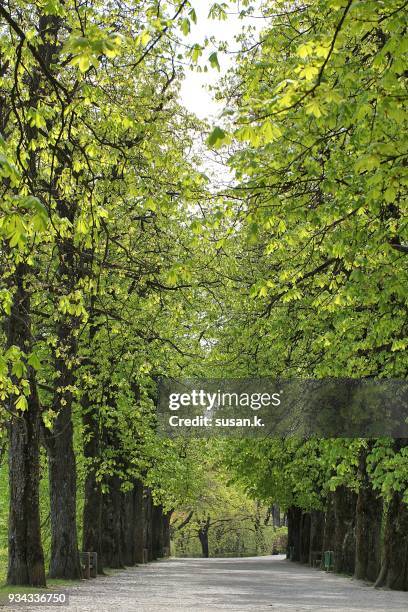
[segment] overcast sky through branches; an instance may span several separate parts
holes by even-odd
[[[207,72],[198,72],[187,70],[185,79],[181,89],[181,101],[186,108],[202,119],[208,119],[216,116],[222,109],[222,105],[213,100],[213,93],[208,91],[208,86],[215,84],[219,77],[225,74],[234,61],[234,52],[238,51],[241,44],[234,39],[244,27],[251,26],[259,30],[264,24],[264,20],[253,17],[239,18],[237,4],[233,3],[228,12],[228,20],[220,20],[208,18],[209,9],[214,4],[213,0],[193,0],[192,5],[197,13],[197,24],[191,23],[191,33],[182,41],[187,44],[204,43],[205,38],[214,36],[217,41],[227,41],[228,54],[219,54],[220,72],[213,68],[209,68]],[[208,64],[208,57],[215,49],[214,45],[209,45],[203,52],[201,65]]]

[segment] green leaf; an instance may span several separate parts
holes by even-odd
[[[24,395],[20,395],[15,402],[15,408],[20,411],[26,411],[28,408],[28,403],[26,398]]]
[[[307,114],[312,114],[317,118],[321,117],[323,113],[321,107],[319,103],[316,99],[314,99],[306,105],[305,110]]]
[[[203,52],[202,47],[198,44],[196,44],[192,47],[191,52],[191,57],[193,62],[196,63],[197,63],[199,58],[201,57]]]
[[[181,23],[181,30],[185,37],[186,36],[190,33],[190,20],[186,18],[184,18]]]
[[[29,365],[35,369],[35,370],[39,370],[41,367],[41,363],[38,356],[35,352],[32,352],[29,356],[27,360],[28,365]]]
[[[216,52],[212,52],[209,57],[209,61],[211,66],[219,71],[220,71],[220,65],[218,60],[218,56]]]
[[[77,57],[76,63],[78,66],[81,72],[85,72],[89,69],[92,64],[92,58],[90,54],[82,54]]]
[[[13,363],[12,368],[12,372],[16,377],[20,379],[25,375],[26,371],[26,367],[23,361],[19,360],[18,360]]]
[[[386,202],[391,203],[395,201],[397,194],[397,190],[393,187],[391,186],[387,188],[384,194],[384,198]]]
[[[36,232],[44,232],[48,229],[47,220],[42,214],[36,214],[32,219],[33,227]]]
[[[210,147],[217,148],[223,145],[228,138],[227,134],[224,130],[217,126],[212,131],[208,137],[207,142]]]
[[[305,58],[309,56],[313,51],[313,43],[308,42],[300,45],[297,50],[297,55],[302,58]]]
[[[303,77],[307,80],[311,80],[315,78],[319,72],[319,70],[316,66],[308,65],[307,65],[300,71],[299,76]]]
[[[380,164],[380,158],[376,155],[372,154],[368,154],[361,157],[355,164],[355,170],[358,172],[368,171],[377,168]]]

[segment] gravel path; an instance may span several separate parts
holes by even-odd
[[[63,612],[67,610],[78,612],[164,612],[223,610],[238,612],[252,611],[261,612],[307,612],[314,611],[347,612],[408,612],[408,593],[375,589],[361,582],[286,561],[283,556],[265,557],[226,559],[171,559],[120,571],[111,576],[98,578],[69,589],[70,605],[62,607],[43,607],[44,612]],[[19,610],[39,612],[39,607],[25,607]]]

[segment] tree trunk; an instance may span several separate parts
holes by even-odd
[[[103,500],[100,483],[96,481],[94,473],[91,469],[87,475],[85,482],[85,494],[83,513],[83,530],[82,547],[83,551],[96,552],[98,561],[97,566],[98,573],[103,574],[102,532],[102,514]]]
[[[107,482],[109,487],[109,491],[103,495],[102,524],[102,560],[103,566],[118,569],[124,568],[124,564],[122,546],[121,519],[122,501],[122,496],[120,488],[120,480],[118,476],[111,476]]]
[[[51,578],[69,579],[73,580],[80,578],[80,570],[77,539],[76,514],[76,463],[73,445],[73,428],[71,418],[71,406],[67,405],[59,412],[54,425],[52,439],[47,440],[49,470],[50,507],[51,517],[51,554],[49,574]]]
[[[376,587],[385,586],[391,589],[408,591],[408,505],[404,503],[400,492],[395,492],[393,495],[387,511],[384,535],[384,544],[383,561],[380,573],[375,585]]]
[[[198,531],[198,535],[200,542],[202,550],[202,554],[203,558],[209,558],[209,544],[208,535],[210,524],[210,517],[208,517],[206,521],[202,523]]]
[[[153,543],[153,559],[157,559],[163,557],[163,549],[164,545],[163,540],[163,520],[164,518],[162,505],[158,506],[153,506],[152,515],[152,521]]]
[[[323,546],[323,552],[335,549],[334,548],[335,526],[334,499],[334,494],[331,492],[329,492],[327,497],[325,517],[324,523]]]
[[[144,547],[147,551],[147,560],[152,562],[153,558],[153,542],[152,519],[152,497],[151,492],[149,488],[145,488],[144,492],[143,501],[143,513],[144,535]]]
[[[323,540],[324,534],[325,516],[323,512],[318,510],[313,510],[311,513],[310,538],[309,561],[310,565],[312,561],[312,553],[319,553],[323,552]]]
[[[8,547],[8,566],[7,583],[13,585],[46,586],[44,560],[41,538],[39,502],[39,488],[40,406],[34,372],[31,367],[27,365],[27,371],[30,387],[27,410],[13,417],[9,424],[9,481],[10,493]],[[17,269],[15,277],[16,291],[7,330],[7,347],[14,345],[26,352],[31,352],[30,301],[25,285],[25,269],[21,263]]]
[[[273,504],[272,509],[272,517],[273,527],[277,528],[281,527],[280,510],[279,506],[277,504]]]
[[[144,563],[144,528],[144,512],[143,485],[140,481],[136,481],[134,489],[134,524],[133,522],[134,552],[135,556],[134,559],[135,563],[140,564]]]
[[[356,494],[345,486],[340,486],[335,490],[334,495],[335,530],[334,537],[334,570],[337,572],[342,572],[350,574],[354,574],[355,556],[355,526],[356,504]]]
[[[82,545],[83,551],[97,552],[98,558],[98,573],[103,574],[102,553],[102,536],[101,532],[102,510],[103,500],[102,496],[101,485],[96,479],[96,470],[95,466],[90,465],[88,469],[85,481],[83,519],[83,540]],[[85,457],[90,457],[88,449],[85,453]]]
[[[83,551],[97,552],[98,558],[98,572],[103,574],[102,553],[102,537],[101,533],[102,509],[103,501],[102,497],[101,484],[96,480],[97,464],[100,452],[99,426],[97,412],[89,404],[88,393],[82,400],[82,420],[84,428],[85,439],[84,444],[84,458],[89,461],[85,481],[83,516]]]
[[[55,276],[55,312],[59,314],[56,323],[56,333],[58,341],[54,350],[54,362],[56,377],[54,384],[53,410],[57,416],[55,420],[52,435],[46,437],[49,460],[51,515],[51,547],[50,576],[63,579],[76,579],[80,577],[80,570],[76,522],[76,464],[73,443],[73,427],[72,423],[73,389],[75,385],[78,350],[76,333],[82,321],[80,316],[69,312],[59,312],[57,305],[63,297],[70,301],[70,296],[78,287],[78,281],[89,273],[91,277],[91,269],[86,270],[90,260],[81,256],[85,253],[79,252],[72,236],[57,236],[56,242],[58,257],[58,265]],[[60,219],[66,219],[74,226],[79,204],[75,199],[65,198],[58,184],[58,178],[67,164],[66,152],[56,149],[56,156],[59,166],[55,172],[53,188],[55,191],[56,211]]]
[[[311,515],[307,512],[303,512],[301,519],[300,547],[300,563],[309,563],[310,553],[310,541],[311,519]]]
[[[13,417],[9,425],[9,480],[10,492],[8,546],[9,561],[8,566],[7,583],[11,585],[29,585],[42,587],[46,585],[43,550],[41,540],[39,501],[39,404],[35,386],[32,386],[31,394],[28,400],[28,410],[21,416]]]
[[[80,573],[76,520],[76,462],[73,444],[73,431],[72,416],[73,394],[72,389],[75,384],[74,365],[77,352],[77,342],[74,333],[80,322],[76,316],[64,314],[57,323],[57,334],[58,340],[54,354],[55,371],[57,375],[54,385],[53,409],[56,414],[52,433],[45,436],[48,451],[51,517],[51,544],[50,577],[64,579],[79,579]],[[70,238],[58,243],[60,260],[57,272],[57,285],[64,295],[69,294],[75,285],[76,266],[74,260],[74,246]],[[66,217],[73,222],[74,207],[69,208],[65,202],[58,200],[58,212],[61,217]]]
[[[58,375],[55,385],[53,408],[57,415],[54,424],[52,434],[46,434],[49,465],[49,479],[51,522],[51,554],[49,575],[53,578],[68,579],[78,579],[80,575],[76,520],[76,462],[73,444],[72,406],[73,398],[71,388],[74,384],[74,377],[72,369],[68,362],[68,357],[76,353],[70,327],[67,323],[60,323],[58,327],[58,345],[62,355],[55,356],[55,368]]]
[[[259,550],[262,549],[264,541],[263,540],[263,536],[261,528],[261,523],[260,504],[258,501],[256,504],[256,509],[253,523],[254,527],[255,551],[257,556],[259,554]]]
[[[123,561],[125,566],[133,566],[135,563],[135,543],[134,530],[135,508],[135,501],[134,490],[133,490],[122,493],[121,498],[122,506],[121,510],[122,522],[122,529],[121,531],[122,541]]]
[[[292,552],[290,559],[293,561],[300,561],[301,528],[302,510],[298,507],[293,506],[289,507],[287,512],[288,528],[288,544],[289,552]]]
[[[98,561],[98,573],[103,574],[102,556],[102,536],[101,532],[102,510],[103,503],[101,485],[96,479],[98,465],[100,460],[101,448],[100,422],[99,415],[99,406],[93,404],[87,389],[83,394],[81,400],[81,412],[84,436],[83,451],[84,457],[87,462],[87,471],[85,480],[83,516],[83,539],[82,546],[84,551],[96,552]],[[92,355],[93,343],[96,331],[94,320],[94,296],[92,296],[90,305],[89,328],[89,350]],[[96,365],[91,358],[82,363],[92,369],[96,375]]]
[[[163,515],[163,536],[164,556],[170,556],[171,550],[170,524],[171,517],[172,513],[172,509]]]
[[[359,461],[359,472],[361,485],[359,490],[356,507],[356,546],[355,569],[355,577],[359,579],[366,579],[374,582],[378,575],[380,569],[381,553],[381,533],[383,506],[382,499],[373,491],[366,469],[366,460],[368,449],[362,449]]]

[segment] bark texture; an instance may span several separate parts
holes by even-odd
[[[92,411],[83,413],[83,424],[87,435],[84,445],[84,457],[89,460],[89,465],[85,481],[85,489],[83,515],[83,540],[82,545],[83,551],[97,552],[98,556],[98,572],[103,574],[102,553],[102,510],[103,502],[102,497],[101,484],[96,480],[97,462],[99,455],[99,438],[97,418],[95,412]]]
[[[143,516],[144,538],[144,548],[147,552],[147,561],[153,561],[153,538],[152,519],[152,515],[153,505],[151,492],[149,488],[145,488],[143,496]]]
[[[309,563],[310,557],[310,546],[311,524],[311,514],[303,511],[301,521],[300,547],[300,563]]]
[[[318,510],[313,510],[311,513],[310,538],[309,561],[309,565],[312,561],[312,553],[323,553],[323,548],[324,526],[325,516],[323,512]]]
[[[109,491],[103,495],[102,526],[102,563],[104,567],[119,569],[124,567],[124,562],[122,544],[122,495],[120,486],[121,484],[118,476],[111,476],[107,482]]]
[[[366,469],[366,460],[368,449],[362,449],[359,460],[359,465],[360,487],[357,499],[356,510],[356,544],[355,567],[355,577],[359,579],[366,579],[374,582],[379,574],[381,558],[381,532],[383,508],[382,500],[372,488]]]
[[[198,535],[200,542],[202,550],[202,554],[203,558],[209,558],[209,540],[208,536],[210,525],[210,517],[206,517],[208,518],[202,522],[198,530]]]
[[[164,541],[164,515],[162,506],[153,506],[152,513],[152,526],[153,548],[153,558],[158,559],[163,557]]]
[[[102,554],[102,509],[103,505],[101,484],[96,477],[101,454],[101,439],[99,409],[99,405],[92,402],[89,392],[85,390],[81,399],[81,410],[84,433],[83,451],[88,467],[85,482],[83,518],[83,539],[82,543],[83,551],[97,552],[98,557],[98,573],[103,573]],[[90,306],[89,327],[89,351],[92,356],[93,342],[97,329],[95,324],[94,305],[94,297],[92,297]],[[95,372],[97,366],[91,357],[82,363]]]
[[[385,528],[384,533],[384,546],[382,567],[375,586],[385,586],[391,589],[406,591],[408,590],[408,505],[403,502],[401,493],[398,492],[393,495],[387,511]]]
[[[55,358],[55,368],[59,375],[56,382],[53,408],[57,416],[54,422],[52,433],[46,436],[48,454],[51,521],[51,553],[49,574],[51,578],[70,579],[79,579],[80,573],[76,519],[76,495],[77,491],[76,462],[73,444],[72,406],[73,398],[71,389],[75,382],[73,372],[66,358],[75,354],[73,343],[71,326],[67,323],[61,323],[58,328],[59,347],[62,353]]]
[[[300,561],[301,537],[301,526],[302,512],[300,508],[295,506],[288,507],[287,517],[288,523],[288,545],[289,551],[292,550],[291,561]]]
[[[136,481],[134,489],[134,522],[133,527],[134,549],[134,560],[136,564],[144,563],[144,511],[143,504],[144,506],[143,493],[144,489],[143,485],[140,481]]]
[[[352,574],[354,573],[355,557],[355,524],[356,502],[356,494],[345,486],[340,486],[335,490],[334,495],[335,533],[334,534],[334,570],[338,572]]]
[[[30,385],[30,391],[27,410],[20,414],[13,416],[9,424],[9,483],[10,493],[8,547],[8,564],[7,583],[13,585],[45,586],[45,578],[44,559],[41,538],[39,504],[39,458],[41,409],[37,391],[34,371],[28,366],[27,373]],[[25,286],[25,267],[20,263],[15,275],[16,290],[7,329],[7,344],[10,348],[13,344],[28,353],[31,349],[30,306],[30,298]],[[11,397],[10,408],[15,398]]]

